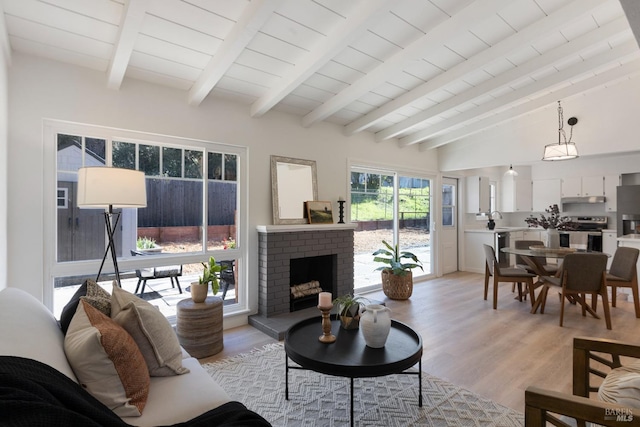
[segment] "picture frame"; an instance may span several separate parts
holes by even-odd
[[[332,205],[330,201],[306,201],[306,206],[307,216],[310,224],[333,224]]]

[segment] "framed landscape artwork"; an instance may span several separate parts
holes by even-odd
[[[310,224],[324,224],[333,223],[332,208],[331,202],[327,201],[307,201],[306,203],[308,220]]]

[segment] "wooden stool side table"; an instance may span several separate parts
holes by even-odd
[[[196,303],[191,299],[184,299],[178,302],[177,307],[177,320],[176,331],[180,343],[187,352],[192,356],[196,358],[204,358],[219,353],[223,348],[223,302],[221,298],[208,296],[204,302],[200,303]]]

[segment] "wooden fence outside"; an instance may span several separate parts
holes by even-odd
[[[138,227],[175,227],[202,226],[202,181],[154,179],[147,179],[147,207],[138,210]],[[210,180],[208,187],[208,197],[209,203],[207,225],[235,225],[237,183],[229,182]]]

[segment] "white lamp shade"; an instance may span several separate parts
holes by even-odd
[[[550,144],[545,146],[544,154],[542,160],[549,161],[553,161],[573,159],[578,157],[578,152],[575,143],[570,142],[568,143],[558,143]]]
[[[146,191],[145,176],[143,172],[134,170],[108,167],[83,167],[78,170],[78,192],[77,203],[80,208],[106,208],[110,206],[124,208],[135,208],[146,207]]]

